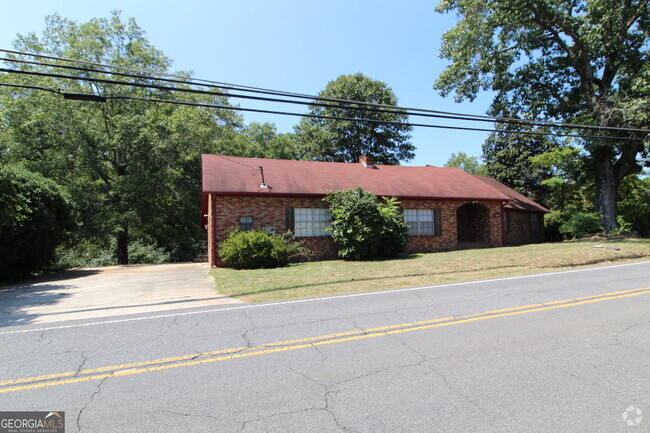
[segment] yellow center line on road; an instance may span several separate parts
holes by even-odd
[[[464,315],[446,317],[372,328],[363,330],[356,330],[312,337],[275,342],[249,347],[240,347],[162,358],[153,360],[106,366],[90,369],[51,374],[0,381],[0,386],[11,385],[59,378],[92,374],[110,371],[124,370],[124,369],[176,362],[195,359],[199,357],[205,357],[245,351],[249,351],[312,341],[317,341],[353,335],[367,334],[374,332],[427,324],[467,318],[545,306],[615,295],[635,292],[643,289],[628,290],[577,298],[573,298],[547,302],[480,312]]]
[[[371,338],[465,323],[556,309],[642,295],[650,293],[650,287],[602,294],[520,306],[458,316],[453,316],[352,331],[269,343],[252,347],[240,347],[132,363],[108,366],[74,372],[59,373],[1,381],[0,386],[27,383],[31,384],[0,389],[0,393],[6,393],[103,379],[164,370],[274,353]],[[45,380],[84,375],[86,376],[46,382],[32,383]],[[92,375],[92,374],[108,371],[111,373]],[[198,357],[209,358],[197,360]]]

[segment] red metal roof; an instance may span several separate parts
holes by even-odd
[[[217,193],[227,195],[312,196],[322,196],[333,190],[345,190],[360,186],[378,196],[395,196],[400,198],[505,201],[511,200],[511,195],[480,179],[457,168],[443,168],[430,166],[422,167],[379,165],[369,168],[360,163],[342,163],[245,158],[215,155],[202,155],[202,193]],[[263,166],[264,182],[270,188],[261,188],[262,180],[259,166]]]
[[[513,200],[503,207],[508,210],[513,210],[533,212],[549,212],[549,210],[520,193],[512,189],[492,178],[476,175],[472,175],[475,177],[488,185],[489,185],[507,195]]]

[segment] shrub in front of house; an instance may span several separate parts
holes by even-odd
[[[332,192],[326,196],[325,200],[329,205],[332,216],[332,225],[331,230],[333,241],[337,246],[339,256],[346,260],[361,260],[396,256],[403,251],[408,242],[408,225],[404,222],[402,214],[398,206],[399,202],[394,198],[385,198],[379,203],[376,196],[360,187],[351,190]]]
[[[570,217],[566,222],[561,225],[559,229],[561,233],[568,237],[573,237],[577,238],[585,236],[587,234],[597,233],[603,230],[598,214],[585,212],[577,212]]]
[[[303,248],[295,242],[290,236],[267,233],[259,230],[251,230],[247,231],[232,231],[228,238],[219,244],[219,255],[226,265],[235,269],[250,269],[283,267],[288,265],[291,257],[303,253]]]

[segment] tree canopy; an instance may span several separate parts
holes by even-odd
[[[454,93],[456,100],[474,99],[480,90],[493,90],[495,94],[490,114],[515,113],[526,119],[559,121],[611,127],[644,127],[650,94],[650,54],[649,50],[650,8],[648,0],[442,0],[437,8],[439,12],[456,11],[461,17],[456,26],[444,34],[441,56],[451,61],[434,85],[443,95]],[[641,171],[642,165],[648,163],[648,135],[636,132],[590,130],[578,131],[603,137],[582,139],[577,142],[586,149],[597,185],[597,203],[605,230],[616,228],[616,202],[618,187],[624,177]]]
[[[543,136],[532,136],[515,134],[511,133],[524,130],[531,131],[529,127],[520,127],[512,125],[498,125],[496,132],[491,133],[484,143],[482,149],[488,175],[493,178],[543,204],[547,205],[546,191],[542,183],[551,175],[543,165],[535,165],[531,163],[531,158],[552,150],[558,146],[557,142],[549,137]]]
[[[487,168],[485,164],[481,162],[479,158],[475,156],[470,156],[463,152],[457,153],[452,153],[448,161],[443,165],[446,167],[457,167],[469,173],[478,175],[487,176]]]
[[[414,157],[414,146],[409,142],[412,127],[407,123],[408,117],[405,113],[385,108],[370,107],[372,111],[358,109],[367,107],[357,104],[332,102],[325,105],[310,105],[308,115],[328,117],[326,118],[304,117],[296,128],[305,159],[340,162],[357,162],[360,156],[365,153],[372,155],[375,162],[382,164],[397,164],[401,161],[408,161]],[[360,73],[350,75],[343,75],[328,83],[325,89],[318,94],[319,97],[361,101],[366,103],[396,106],[399,101],[391,89],[383,82],[369,78]]]
[[[64,70],[72,79],[4,74],[3,82],[58,89],[67,92],[111,96],[106,103],[65,100],[58,94],[29,89],[3,88],[0,92],[2,106],[0,113],[4,126],[1,131],[4,157],[19,162],[64,186],[72,198],[78,223],[77,240],[88,239],[108,245],[113,237],[118,263],[129,263],[128,244],[131,239],[140,239],[154,246],[164,247],[174,260],[188,260],[199,254],[205,233],[197,222],[197,209],[200,202],[200,153],[216,153],[225,147],[223,142],[241,122],[240,117],[231,111],[120,99],[114,96],[169,99],[179,97],[167,91],[88,81],[88,77],[115,78],[107,74],[89,71]],[[46,28],[42,35],[19,35],[15,45],[16,50],[163,73],[170,72],[171,61],[148,42],[143,31],[132,18],[125,23],[117,11],[109,18],[96,18],[82,24],[54,14],[46,18]],[[227,104],[225,99],[202,95],[182,95],[185,101]],[[21,63],[15,70],[33,72],[52,72],[52,68]],[[142,77],[119,79],[131,83],[150,83],[150,78]],[[68,65],[61,61],[50,61],[58,65]]]

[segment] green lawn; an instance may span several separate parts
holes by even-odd
[[[457,251],[441,253],[419,254],[404,258],[388,260],[359,262],[349,262],[338,260],[293,264],[286,268],[251,270],[213,269],[211,273],[215,280],[217,289],[220,293],[249,302],[262,302],[304,297],[309,297],[410,287],[506,276],[546,272],[580,266],[601,264],[650,258],[650,239],[626,238],[594,238],[584,240],[510,247]]]

